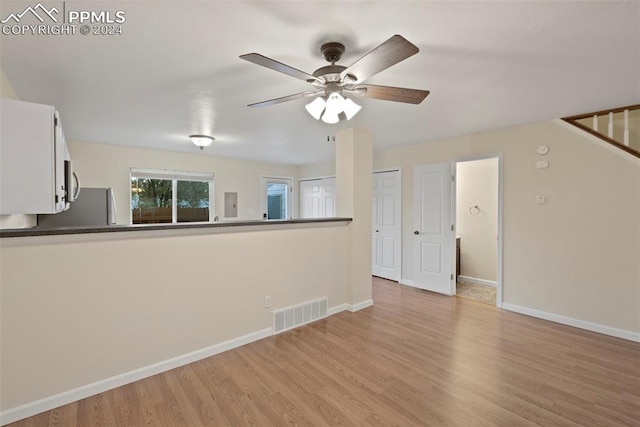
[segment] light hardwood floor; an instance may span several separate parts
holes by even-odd
[[[23,420],[11,426],[217,426],[270,425],[471,426],[554,426],[640,426],[640,344],[511,313],[474,301],[437,295],[374,278],[374,306],[356,313],[344,312],[309,325]]]

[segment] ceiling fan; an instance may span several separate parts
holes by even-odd
[[[321,119],[328,123],[336,123],[341,120],[349,120],[362,108],[350,99],[342,95],[347,95],[414,104],[420,104],[430,92],[423,90],[366,84],[362,83],[372,76],[418,53],[419,49],[400,35],[394,35],[350,66],[336,65],[345,50],[345,46],[337,42],[324,43],[320,49],[323,56],[331,65],[324,66],[309,74],[257,53],[242,54],[240,58],[304,81],[312,85],[314,90],[277,98],[247,105],[251,107],[263,107],[303,98],[316,98],[306,106],[307,111],[316,119]]]

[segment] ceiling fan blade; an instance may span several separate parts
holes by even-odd
[[[366,92],[361,95],[366,98],[370,98],[414,104],[419,104],[428,96],[430,92],[425,90],[420,90],[414,89],[383,86],[365,84],[363,85],[358,85],[353,92],[357,93],[359,88],[366,88]]]
[[[254,107],[258,108],[265,107],[277,104],[311,96],[320,95],[324,93],[324,91],[320,91],[316,92],[304,92],[282,97],[260,102],[247,105],[250,107]]]
[[[348,75],[353,75],[356,79],[355,83],[359,83],[419,52],[418,47],[414,45],[399,35],[394,35],[350,66],[341,72],[340,76],[342,80]]]
[[[250,54],[240,55],[240,58],[265,67],[307,82],[312,81],[317,81],[321,84],[323,82],[314,76],[299,70],[257,53],[248,53]]]

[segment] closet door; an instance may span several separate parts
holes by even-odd
[[[396,171],[373,173],[372,204],[372,274],[381,277],[396,281],[400,280],[401,266],[401,199],[400,172]]]

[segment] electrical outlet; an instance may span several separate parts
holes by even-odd
[[[270,296],[266,296],[264,302],[265,308],[271,308],[271,298]]]

